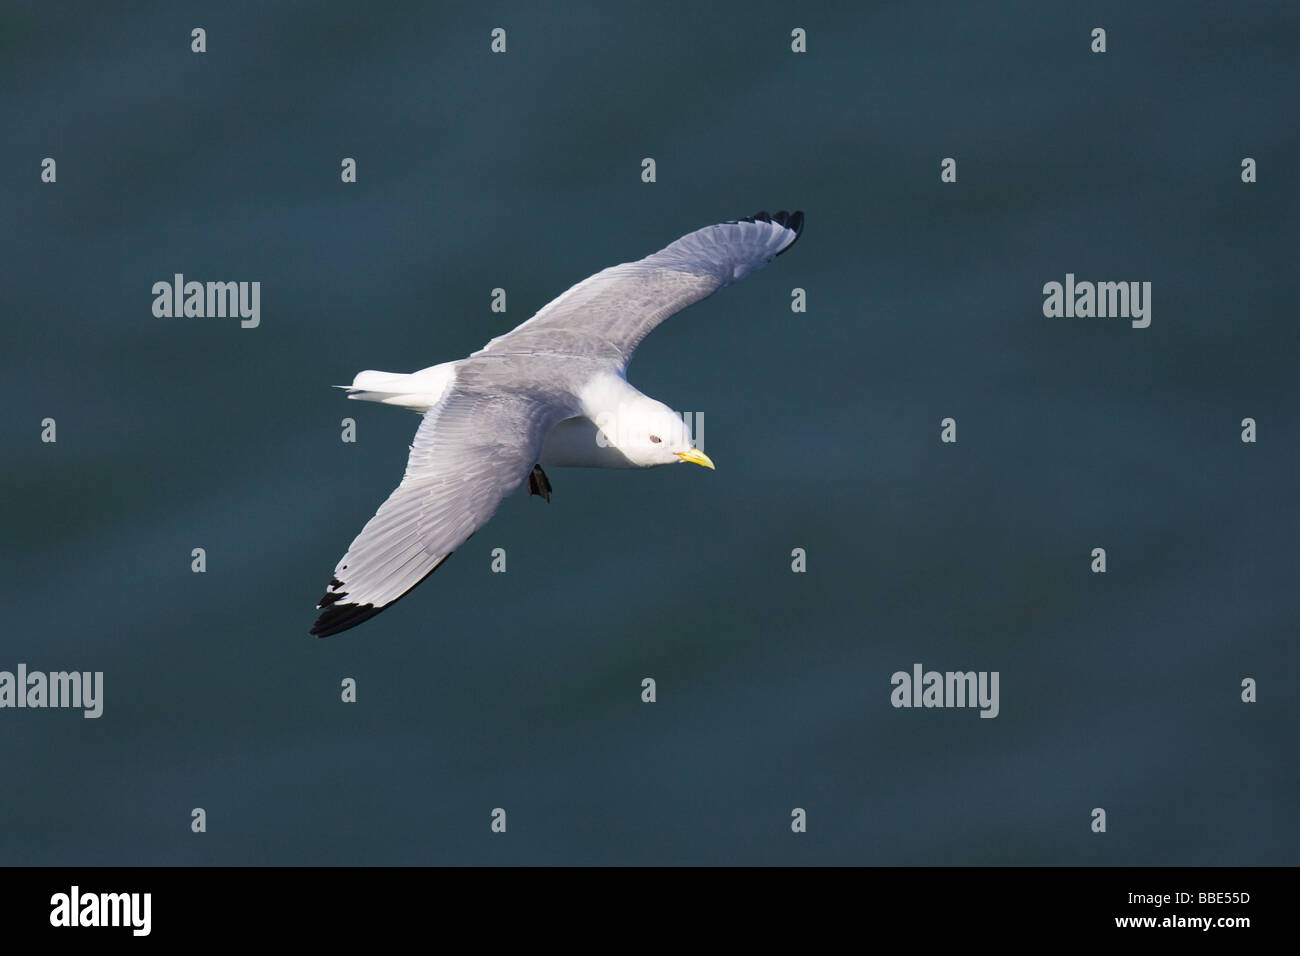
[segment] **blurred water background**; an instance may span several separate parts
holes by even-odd
[[[1212,864],[1297,863],[1297,347],[1295,312],[1300,11],[1294,4],[640,4],[370,5],[327,3],[71,5],[8,2],[0,10],[3,430],[0,669],[104,671],[104,713],[0,710],[0,864]],[[323,642],[307,636],[323,586],[347,544],[399,479],[418,418],[398,409],[347,402],[331,387],[364,368],[408,371],[466,355],[587,275],[714,222],[780,207],[807,211],[801,243],[767,269],[669,321],[643,343],[628,377],[646,393],[705,418],[704,446],[719,466],[626,473],[554,470],[551,505],[520,495],[413,595],[360,628]],[[1000,672],[1000,715],[890,707],[891,673],[925,668]],[[1043,317],[1041,287],[1066,276],[1152,282],[1152,323]],[[153,282],[187,279],[261,281],[261,324],[152,316]],[[939,443],[939,420],[958,420],[958,444]],[[508,835],[488,832],[492,808],[508,810]],[[941,158],[958,160],[958,183],[939,183]],[[357,158],[358,183],[340,183],[341,158]],[[1107,548],[1108,573],[1089,573],[1092,548]],[[1242,678],[1259,681],[1258,704],[1239,701]],[[1091,808],[1107,809],[1108,833],[1090,833]],[[793,807],[808,810],[808,833],[789,832]],[[357,419],[358,443],[339,441],[342,417]],[[190,833],[191,808],[207,810],[207,834]],[[1094,26],[1107,29],[1108,53],[1089,52]],[[1258,444],[1238,440],[1246,416],[1258,420]],[[1259,183],[1240,182],[1245,156],[1258,160]],[[57,184],[39,182],[45,156],[57,159]],[[191,28],[207,30],[207,53],[190,52]],[[340,703],[342,678],[357,680],[358,702]],[[507,29],[507,54],[488,51],[496,26]],[[792,28],[807,30],[807,54],[790,52]],[[508,573],[489,572],[495,547],[507,549]],[[489,310],[494,287],[507,289],[508,313]],[[57,420],[57,444],[39,441],[44,417]],[[640,182],[642,158],[657,160],[657,183]],[[193,547],[206,548],[207,573],[190,572]],[[794,547],[807,549],[807,573],[790,572]],[[792,288],[807,290],[807,313],[790,311]],[[645,676],[657,680],[657,703],[640,701]]]

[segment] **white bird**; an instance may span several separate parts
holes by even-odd
[[[347,388],[350,397],[423,411],[402,482],[367,523],[335,568],[311,633],[322,638],[354,627],[391,605],[431,573],[494,514],[502,500],[528,479],[530,491],[549,500],[551,486],[540,466],[649,467],[686,461],[713,469],[713,462],[691,443],[685,422],[667,406],[641,393],[625,381],[626,368],[637,345],[664,319],[766,265],[795,242],[803,228],[803,212],[780,212],[704,227],[641,260],[609,267],[568,289],[528,320],[467,358],[406,374],[363,370]]]

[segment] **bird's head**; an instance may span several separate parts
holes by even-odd
[[[613,446],[635,466],[645,467],[688,462],[714,469],[714,463],[693,444],[690,432],[682,417],[661,402],[643,396],[642,400],[622,403],[616,415],[598,417],[598,440]]]

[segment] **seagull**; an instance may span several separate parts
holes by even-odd
[[[422,413],[403,479],[347,549],[316,609],[321,612],[310,633],[325,638],[357,626],[393,604],[433,572],[495,513],[503,499],[527,481],[530,493],[549,501],[552,488],[542,467],[644,468],[686,462],[713,469],[713,461],[692,443],[685,421],[666,405],[641,393],[626,381],[626,369],[635,349],[650,331],[673,314],[760,269],[793,245],[803,230],[804,213],[780,211],[712,225],[693,231],[643,259],[606,268],[568,289],[526,321],[466,358],[407,373],[362,370],[346,388],[349,398],[410,408]]]

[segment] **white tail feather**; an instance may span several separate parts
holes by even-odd
[[[430,408],[438,402],[446,388],[455,378],[455,362],[431,367],[409,374],[370,370],[359,372],[350,386],[337,386],[347,389],[349,399],[370,401],[422,410]]]

